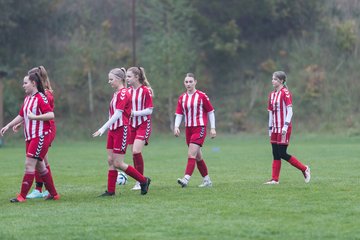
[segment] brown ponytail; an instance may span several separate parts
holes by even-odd
[[[154,96],[154,92],[146,76],[144,68],[140,67],[132,67],[128,69],[130,71],[135,75],[139,76],[139,80],[140,84],[144,85],[145,86],[151,90],[152,96]]]

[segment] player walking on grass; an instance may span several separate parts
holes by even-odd
[[[130,86],[130,90],[132,101],[132,106],[130,122],[130,132],[129,145],[132,145],[132,149],[134,168],[144,175],[144,162],[142,154],[142,150],[144,146],[148,144],[152,129],[151,122],[151,116],[153,109],[153,92],[148,80],[146,77],[144,69],[140,67],[132,67],[127,70],[126,77],[127,82]],[[140,190],[140,184],[138,180],[132,190]]]
[[[176,116],[175,121],[174,134],[177,138],[180,134],[180,130],[179,127],[181,123],[183,116],[185,117],[186,137],[186,142],[188,146],[188,160],[184,177],[177,180],[178,183],[183,187],[187,186],[193,173],[196,164],[199,171],[203,178],[203,182],[198,187],[211,187],[212,183],[208,174],[208,170],[205,162],[203,159],[201,148],[205,140],[207,122],[208,118],[210,122],[210,135],[212,139],[216,137],[214,109],[207,95],[203,92],[195,89],[197,82],[193,73],[187,73],[184,82],[186,92],[179,97],[175,114]]]
[[[279,178],[281,166],[281,159],[288,161],[293,166],[300,170],[303,174],[307,184],[310,180],[310,168],[302,163],[294,156],[287,154],[287,148],[289,144],[292,128],[291,122],[293,113],[292,106],[292,95],[286,86],[286,74],[282,71],[273,72],[272,83],[274,90],[269,95],[268,101],[269,121],[269,130],[270,142],[272,146],[273,159],[272,168],[272,178],[264,184],[279,184]]]
[[[2,136],[10,128],[24,121],[24,132],[26,144],[26,149],[25,172],[22,183],[21,192],[17,197],[10,200],[11,203],[21,202],[25,202],[27,194],[31,187],[35,176],[35,168],[38,172],[50,194],[44,199],[49,200],[58,200],[60,197],[55,188],[52,177],[43,160],[47,153],[51,140],[51,131],[50,120],[55,118],[45,93],[40,77],[37,72],[25,77],[23,81],[23,85],[26,95],[25,99],[18,116],[13,119],[12,121],[2,128],[0,132]]]
[[[54,111],[54,105],[55,107],[54,101],[53,90],[46,70],[44,66],[40,66],[38,67],[33,68],[28,72],[28,76],[29,75],[33,73],[37,73],[40,78],[44,88],[46,96],[50,105],[53,113]],[[36,186],[31,193],[26,196],[27,199],[40,198],[47,197],[49,193],[47,190],[43,192],[43,187],[44,183],[38,171],[36,169],[35,172],[35,182]],[[56,127],[54,119],[51,119],[50,121],[49,119],[51,132],[49,133],[51,137],[50,140],[50,147],[56,135]],[[50,175],[52,175],[50,167],[48,160],[48,156],[47,153],[44,159],[45,165],[48,170]],[[19,128],[24,124],[20,123],[13,127],[13,132],[17,132]]]
[[[115,195],[116,182],[118,174],[117,169],[120,169],[140,183],[141,193],[143,196],[147,193],[151,181],[150,178],[144,177],[141,173],[131,166],[123,162],[125,157],[129,136],[129,119],[131,112],[131,96],[126,86],[125,82],[126,70],[123,68],[115,68],[110,71],[108,75],[108,81],[112,88],[114,88],[115,92],[110,103],[109,110],[109,120],[97,131],[93,133],[93,137],[100,136],[108,129],[107,145],[108,161],[109,168],[108,171],[108,180],[107,189],[104,193],[100,195],[102,197]]]

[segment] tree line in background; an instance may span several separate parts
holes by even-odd
[[[186,72],[194,72],[198,80],[198,88],[208,93],[216,109],[217,127],[224,131],[234,133],[241,131],[265,131],[267,124],[267,95],[271,88],[271,73],[281,69],[288,73],[288,86],[294,95],[295,127],[309,131],[335,131],[339,128],[359,134],[360,66],[358,59],[360,1],[322,0],[315,1],[309,0],[298,1],[288,0],[205,0],[54,0],[31,0],[19,2],[15,0],[0,0],[0,7],[3,11],[0,17],[0,70],[9,73],[3,80],[5,123],[16,115],[23,97],[22,80],[28,69],[43,64],[48,71],[55,91],[57,123],[67,135],[80,126],[86,131],[97,126],[106,119],[109,98],[112,90],[107,83],[107,72],[114,67],[130,67],[136,60],[136,65],[143,66],[155,92],[154,126],[160,130],[169,130],[173,124],[174,113],[178,95],[184,91],[183,80]],[[136,59],[133,59],[133,36],[136,36]],[[132,7],[135,2],[136,15],[132,15]],[[133,33],[132,24],[135,19],[136,26]]]

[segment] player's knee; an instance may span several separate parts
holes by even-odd
[[[114,167],[118,169],[122,169],[120,170],[125,171],[127,168],[127,164],[126,164],[122,161],[114,161]]]
[[[287,161],[289,160],[291,156],[285,152],[286,153],[281,153],[280,156],[281,158]]]
[[[141,150],[133,150],[133,155],[141,154]]]
[[[108,162],[109,166],[113,165],[114,161],[112,157],[108,157]]]

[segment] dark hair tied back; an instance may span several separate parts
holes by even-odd
[[[37,90],[42,93],[45,93],[45,91],[40,77],[38,73],[36,72],[29,75],[29,80],[35,82],[37,87]]]
[[[144,83],[144,78],[143,73],[141,67],[137,67],[139,71],[139,79],[140,83],[144,84],[142,83]]]

